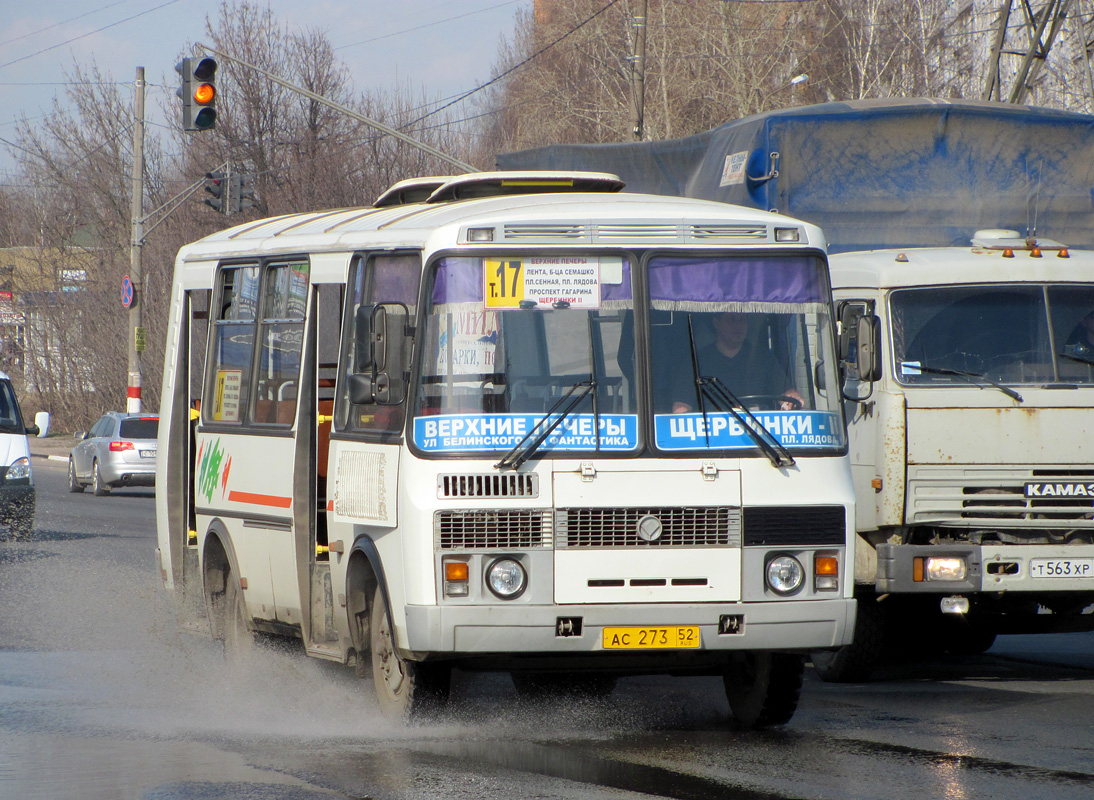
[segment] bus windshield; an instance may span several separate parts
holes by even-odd
[[[1085,386],[1094,384],[1094,284],[1043,285],[1000,285],[996,284],[919,288],[893,291],[889,308],[894,322],[894,361],[898,380],[904,384],[934,386],[968,385],[979,381],[1015,385],[1060,382]]]
[[[733,455],[757,455],[773,446],[807,454],[844,446],[824,262],[815,256],[763,256],[753,254],[653,257],[643,262],[650,300],[636,304],[630,257],[604,254],[483,258],[449,257],[435,263],[422,321],[413,439],[424,453],[509,453],[513,448],[558,456],[573,452],[632,453],[646,443],[669,454],[696,451],[745,451]]]

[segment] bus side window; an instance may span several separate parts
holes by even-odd
[[[202,406],[205,422],[241,423],[248,404],[252,370],[251,362],[255,331],[260,268],[256,265],[225,268],[219,275],[216,300],[219,310],[212,322],[212,341],[208,377],[205,381]]]
[[[418,252],[357,258],[351,268],[343,326],[341,364],[335,423],[337,431],[356,432],[397,433],[402,429],[405,418],[405,402],[398,405],[360,404],[351,403],[348,394],[349,376],[362,370],[365,365],[357,363],[356,349],[358,309],[364,306],[372,307],[380,303],[401,303],[407,307],[410,317],[408,324],[414,326],[421,269],[421,260]]]

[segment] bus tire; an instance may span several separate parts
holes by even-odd
[[[805,656],[797,654],[749,651],[733,654],[722,677],[731,711],[737,722],[748,728],[759,728],[784,724],[790,720],[795,712],[799,701],[803,682]]]
[[[511,672],[511,678],[518,695],[529,700],[545,700],[569,698],[582,699],[603,699],[611,695],[616,688],[617,678],[611,675],[539,672]]]
[[[857,604],[856,618],[852,643],[835,650],[813,652],[811,656],[814,669],[823,681],[835,683],[854,683],[867,681],[884,656],[885,648],[885,609],[873,599],[860,599]]]
[[[373,597],[369,625],[372,672],[376,695],[381,712],[385,718],[407,722],[419,721],[443,709],[448,700],[451,677],[450,664],[414,661],[402,658],[397,652],[386,603],[381,588],[377,586]]]

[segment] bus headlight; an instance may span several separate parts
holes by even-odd
[[[500,558],[492,563],[487,569],[486,582],[491,592],[501,599],[513,599],[521,595],[527,586],[527,574],[523,566],[516,560],[512,558]]]
[[[801,564],[794,556],[782,555],[770,559],[767,564],[766,573],[767,583],[771,590],[782,595],[790,594],[801,588],[804,578],[805,572]]]

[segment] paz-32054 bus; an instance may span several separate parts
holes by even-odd
[[[619,676],[650,673],[722,675],[733,717],[749,726],[783,723],[795,713],[806,651],[843,646],[852,634],[853,501],[824,241],[819,229],[790,218],[706,201],[622,193],[614,175],[486,173],[399,183],[372,207],[278,216],[222,231],[181,249],[176,265],[162,399],[157,504],[160,566],[182,625],[207,631],[231,648],[261,632],[299,638],[308,654],[371,672],[383,713],[408,718],[446,701],[452,667],[509,671],[519,694],[607,694]]]

